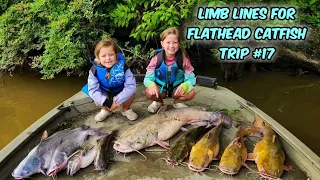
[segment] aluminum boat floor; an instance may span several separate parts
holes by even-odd
[[[106,172],[101,172],[95,171],[93,165],[79,171],[72,177],[66,175],[66,169],[57,174],[57,180],[78,179],[90,180],[109,179],[125,180],[148,179],[152,180],[165,179],[194,179],[201,180],[210,179],[229,180],[244,179],[248,180],[255,179],[259,180],[260,178],[258,174],[250,171],[244,167],[241,168],[240,172],[232,177],[221,173],[215,166],[211,166],[210,170],[206,170],[200,173],[193,172],[186,166],[182,166],[174,167],[167,165],[165,161],[159,158],[167,158],[166,152],[160,147],[154,147],[140,151],[147,157],[147,161],[139,154],[135,152],[129,153],[125,155],[121,153],[117,154],[112,148],[113,143],[110,143],[109,152],[112,153],[111,162],[107,167]],[[147,106],[151,103],[143,97],[136,99],[132,107],[139,114],[139,119],[136,121],[130,121],[123,117],[119,111],[117,111],[103,122],[95,122],[94,117],[98,111],[82,114],[79,116],[71,119],[63,125],[66,125],[71,122],[73,128],[83,123],[95,127],[103,127],[102,132],[110,132],[116,128],[118,131],[118,136],[129,127],[138,122],[151,115],[151,114],[147,112]],[[247,119],[247,117],[239,116],[236,112],[233,116],[234,121],[232,129],[223,129],[220,135],[220,152],[218,156],[220,158],[223,151],[235,134],[237,130],[237,125],[242,121]],[[284,172],[281,178],[287,180],[307,180],[306,175],[291,161],[289,157],[286,157],[285,164],[293,166],[296,170],[293,172]],[[245,142],[249,152],[252,152],[253,145],[257,139],[253,138],[248,138]],[[47,180],[53,178],[40,174],[32,176],[32,179]],[[255,163],[247,161],[246,163],[254,170],[257,170]],[[166,100],[166,104],[168,104],[168,109],[172,108],[172,101]],[[171,142],[183,132],[179,132],[174,137],[170,139]],[[220,161],[213,161],[210,165],[218,165]],[[195,102],[189,102],[188,105],[195,105]]]

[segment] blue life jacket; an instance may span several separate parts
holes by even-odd
[[[91,67],[91,71],[93,71],[93,73],[97,78],[100,84],[100,88],[102,92],[103,93],[113,91],[111,92],[118,93],[122,91],[124,87],[125,77],[125,72],[128,68],[125,64],[125,60],[124,56],[120,53],[118,53],[118,55],[117,62],[110,68],[112,69],[108,69],[102,66],[98,65],[94,63],[92,69]],[[86,85],[82,87],[82,91],[88,95],[89,96],[88,88],[88,84],[86,84]],[[109,76],[107,75],[109,72]]]
[[[164,51],[161,49],[156,51],[157,55],[157,64],[155,70],[155,83],[159,85],[161,89],[160,88],[160,92],[166,92],[167,95],[170,96],[174,88],[178,87],[180,84],[184,82],[184,70],[182,66],[183,66],[183,58],[182,53],[180,49],[179,50],[176,54],[176,59],[174,63],[172,65],[170,71],[169,71],[168,67],[165,63],[165,55]]]

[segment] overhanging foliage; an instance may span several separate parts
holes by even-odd
[[[215,6],[222,5],[226,6],[239,5],[245,5],[247,6],[262,3],[255,1],[239,1],[217,0],[206,1],[204,0],[183,0],[179,1],[163,0],[117,0],[113,1],[107,0],[26,0],[22,1],[16,0],[11,1],[7,0],[0,0],[0,69],[3,71],[13,71],[18,67],[31,68],[41,73],[44,79],[54,78],[54,76],[62,71],[72,74],[81,74],[88,71],[83,69],[88,65],[93,56],[93,47],[94,43],[107,36],[118,37],[118,43],[124,48],[124,52],[131,52],[126,54],[130,64],[137,68],[143,69],[144,61],[148,60],[154,51],[147,44],[159,42],[159,35],[166,28],[170,26],[175,26],[182,29],[196,18],[195,11],[198,6]],[[320,28],[319,0],[297,0],[281,1],[264,1],[263,4],[289,4],[299,8],[299,21],[315,28]]]

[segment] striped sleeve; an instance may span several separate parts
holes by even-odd
[[[145,87],[149,88],[153,86],[154,84],[155,86],[155,70],[157,62],[157,56],[154,56],[150,61],[150,62],[146,69],[147,69],[147,71],[144,79],[144,83]]]
[[[188,93],[192,90],[193,90],[196,83],[196,78],[194,72],[193,73],[194,69],[193,66],[192,66],[189,58],[186,58],[186,60],[184,70],[185,72],[184,77],[184,81],[181,85],[183,88],[186,94],[187,93]]]

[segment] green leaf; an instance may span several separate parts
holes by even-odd
[[[311,5],[318,1],[319,0],[310,0],[309,4]]]
[[[149,4],[149,2],[145,2],[144,4],[144,8],[147,9]]]
[[[214,7],[216,3],[216,1],[211,1],[208,3],[208,7]]]

